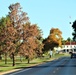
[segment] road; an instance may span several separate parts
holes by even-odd
[[[75,58],[71,59],[69,58],[71,57],[63,57],[61,58],[60,58],[56,60],[54,60],[50,62],[45,63],[41,65],[36,66],[25,69],[21,70],[22,71],[14,72],[6,75],[76,75],[76,59]]]

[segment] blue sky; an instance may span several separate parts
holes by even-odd
[[[73,30],[71,26],[73,24],[69,24],[69,22],[72,22],[76,20],[76,0],[0,0],[0,19],[2,16],[6,16],[8,14],[9,10],[8,8],[10,4],[12,4],[18,2],[20,3],[23,11],[28,13],[28,17],[30,18],[31,23],[35,23],[38,24],[38,25],[43,32],[43,38],[46,38],[49,34],[51,28],[59,28],[62,32],[62,36],[64,39],[68,39],[66,38],[71,37],[72,39],[72,34]],[[68,17],[71,16],[71,18]]]

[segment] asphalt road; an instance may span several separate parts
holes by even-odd
[[[14,72],[6,75],[76,75],[76,58],[70,59],[70,57],[64,57],[50,62],[48,62],[44,64],[32,67],[25,69],[24,69],[20,71]]]

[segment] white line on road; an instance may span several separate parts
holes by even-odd
[[[28,68],[30,69],[25,69],[18,72],[16,72],[9,75],[13,75],[26,71],[31,69],[33,68]]]

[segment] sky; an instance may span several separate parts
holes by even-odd
[[[2,16],[6,16],[8,14],[9,10],[8,8],[10,5],[11,4],[18,3],[16,2],[20,3],[21,6],[23,11],[27,13],[29,18],[30,18],[30,22],[33,24],[37,24],[43,32],[43,38],[47,38],[50,32],[51,28],[58,28],[62,33],[62,37],[66,40],[69,36],[70,38],[74,37],[72,35],[73,30],[72,27],[73,22],[76,20],[76,0],[0,0],[0,19]],[[71,24],[68,23],[71,22]]]

